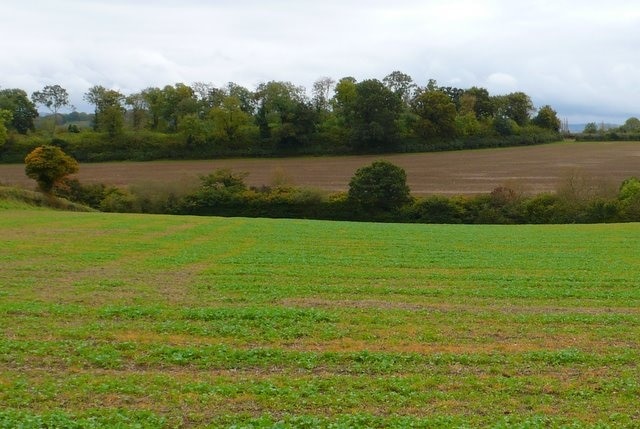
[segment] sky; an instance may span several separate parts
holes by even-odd
[[[152,86],[200,82],[221,86],[231,81],[251,89],[270,80],[289,81],[310,89],[314,81],[325,76],[338,80],[349,75],[359,80],[376,78],[381,80],[395,69],[411,76],[421,87],[434,78],[440,86],[486,87],[493,96],[522,90],[531,97],[535,106],[551,105],[561,118],[573,123],[597,122],[622,123],[629,117],[640,117],[640,4],[626,0],[539,1],[495,0],[324,0],[320,1],[288,0],[3,0],[0,22],[0,88],[21,88],[29,93],[57,83],[67,89],[78,111],[93,111],[82,96],[94,84],[130,94]]]

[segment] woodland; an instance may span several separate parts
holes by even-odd
[[[357,80],[349,76],[336,80],[326,77],[318,79],[310,90],[290,82],[272,81],[262,83],[252,90],[232,82],[222,86],[199,82],[190,85],[179,83],[162,87],[150,87],[128,95],[96,84],[83,95],[84,101],[93,107],[93,113],[77,112],[70,103],[68,91],[59,85],[49,85],[29,96],[23,89],[0,89],[0,162],[22,162],[26,154],[42,144],[54,144],[81,162],[120,160],[181,159],[241,156],[273,156],[414,152],[536,144],[561,140],[561,121],[550,105],[535,107],[530,96],[523,92],[495,95],[482,87],[460,88],[439,85],[433,78],[421,87],[406,73],[395,71],[381,79]]]

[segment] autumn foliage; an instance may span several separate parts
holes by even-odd
[[[51,193],[54,186],[62,181],[65,177],[78,171],[78,164],[76,160],[66,154],[59,147],[48,145],[44,145],[35,149],[26,156],[25,161],[25,169],[27,176],[35,180],[43,193]]]

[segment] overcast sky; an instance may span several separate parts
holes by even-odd
[[[0,22],[0,88],[22,88],[30,94],[48,84],[60,84],[68,90],[78,110],[91,110],[81,99],[88,88],[97,84],[129,94],[151,86],[201,81],[223,86],[229,80],[253,89],[260,82],[283,79],[308,88],[320,77],[382,78],[396,69],[410,75],[421,86],[432,77],[441,85],[462,87],[483,86],[495,95],[524,90],[538,107],[548,103],[572,123],[598,121],[621,123],[630,116],[640,116],[640,4],[627,0],[538,1],[496,0],[323,0],[319,1],[291,0],[4,0]]]

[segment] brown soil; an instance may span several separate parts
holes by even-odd
[[[568,143],[523,147],[430,153],[358,156],[261,159],[234,159],[183,161],[124,162],[82,164],[78,176],[81,182],[123,185],[156,183],[171,186],[181,183],[197,183],[197,177],[219,168],[229,168],[235,171],[249,173],[246,182],[252,186],[270,185],[277,181],[299,186],[308,186],[333,191],[347,190],[349,180],[357,169],[379,159],[384,159],[406,169],[409,185],[414,195],[439,194],[468,194],[489,192],[497,186],[508,186],[522,192],[536,193],[555,190],[571,179],[587,180],[600,186],[618,186],[621,181],[631,176],[640,176],[640,142],[599,143]],[[0,165],[0,184],[33,187],[34,182],[25,176],[23,165]]]

